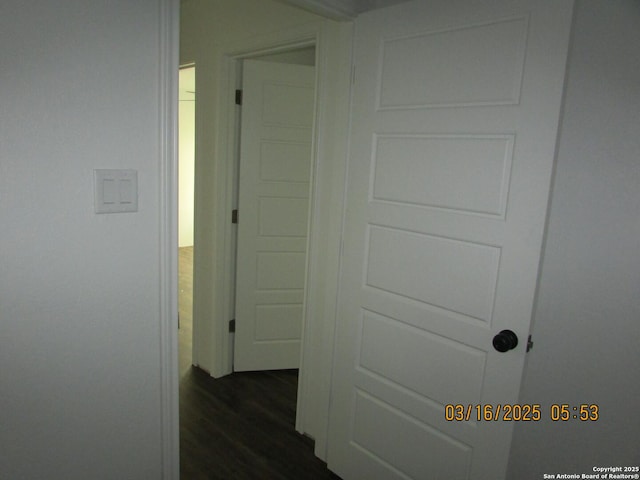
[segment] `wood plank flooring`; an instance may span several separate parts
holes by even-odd
[[[219,379],[214,379],[200,369],[191,366],[191,325],[192,265],[193,247],[182,247],[179,252],[180,362],[180,455],[182,480],[218,479],[261,480],[339,479],[313,453],[313,441],[294,431],[297,388],[297,370],[236,373]]]

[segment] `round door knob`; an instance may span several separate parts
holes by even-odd
[[[513,349],[518,345],[518,337],[513,331],[509,330],[503,330],[493,338],[493,345],[496,350],[503,353]]]

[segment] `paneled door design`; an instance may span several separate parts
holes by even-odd
[[[525,414],[534,419],[538,413],[517,406],[535,292],[555,150],[573,2],[562,0],[419,0],[364,14],[356,20],[355,77],[344,240],[329,435],[328,466],[345,479],[504,480],[514,422]]]
[[[239,206],[236,296],[236,326],[234,356],[234,371],[299,368],[307,240],[315,73],[314,67],[246,60],[243,69],[243,94],[239,183]]]

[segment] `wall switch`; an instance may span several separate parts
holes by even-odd
[[[137,170],[96,169],[94,172],[94,203],[95,213],[107,213],[136,212],[138,209]]]

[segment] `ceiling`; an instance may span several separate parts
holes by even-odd
[[[375,9],[393,5],[404,2],[409,0],[276,0],[276,1],[298,7],[313,13],[336,20],[351,20],[360,14]],[[181,5],[191,0],[180,0]]]
[[[368,11],[400,3],[408,0],[277,0],[285,3],[296,6],[317,14],[338,20],[347,20],[355,18],[359,14]]]

